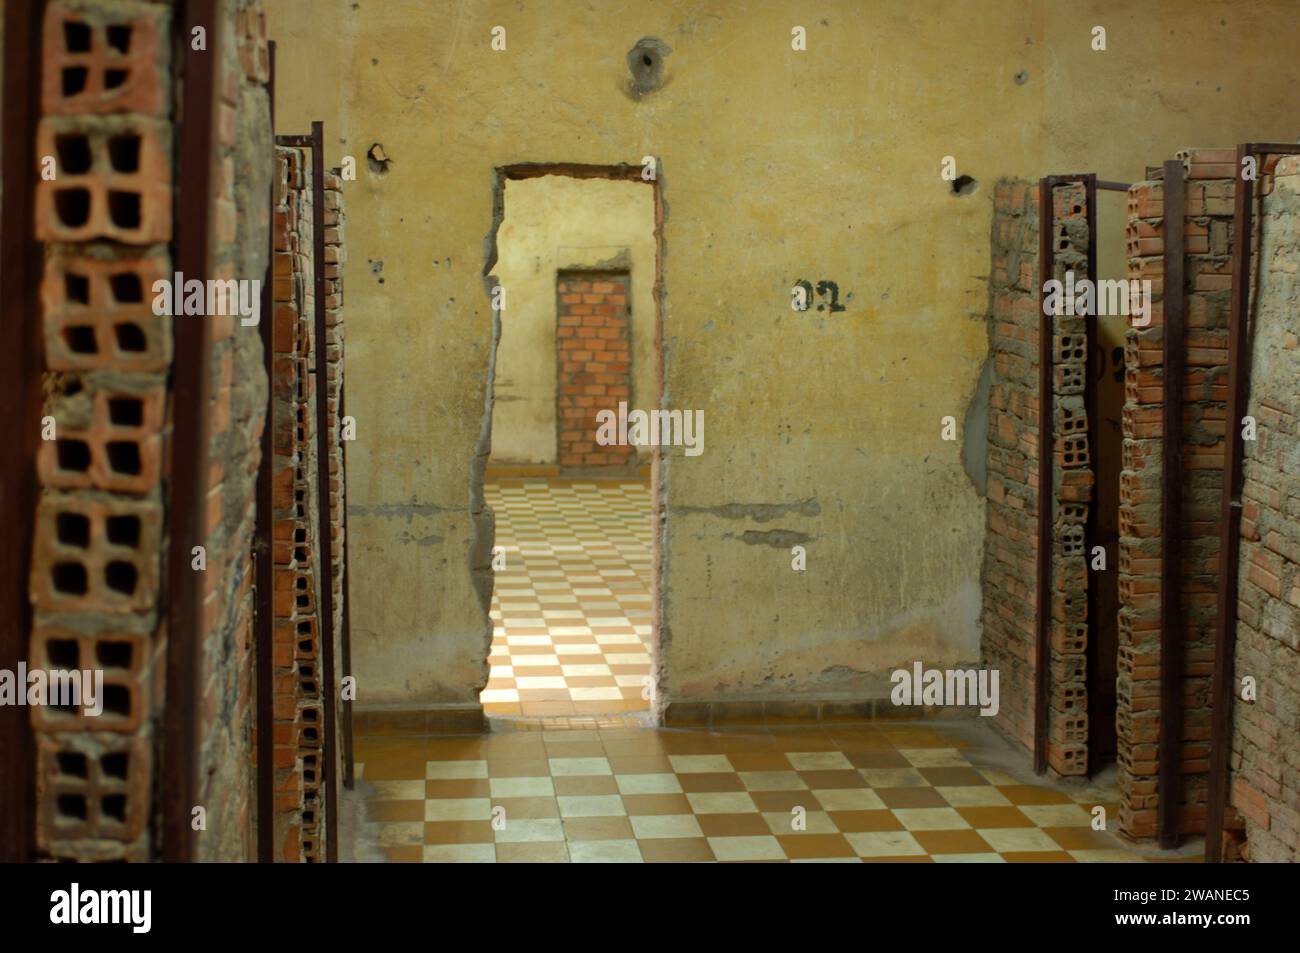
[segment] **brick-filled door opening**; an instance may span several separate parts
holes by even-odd
[[[557,277],[557,455],[561,468],[626,467],[635,457],[635,449],[631,444],[602,443],[598,421],[604,411],[618,416],[620,403],[626,404],[631,394],[631,328],[629,314],[630,275],[626,273],[564,272]]]
[[[490,571],[483,594],[492,626],[488,681],[478,698],[488,718],[559,719],[613,718],[640,725],[654,706],[654,607],[657,591],[655,521],[657,450],[636,444],[616,422],[635,410],[661,407],[661,358],[659,352],[659,213],[656,186],[623,169],[579,168],[540,174],[531,166],[517,173],[506,168],[498,187],[499,222],[486,275],[498,301],[499,328],[490,386],[490,442],[483,476],[479,540],[491,539]]]

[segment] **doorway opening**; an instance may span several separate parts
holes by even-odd
[[[484,275],[494,311],[494,338],[484,435],[471,492],[492,527],[489,615],[492,627],[488,682],[479,697],[488,718],[542,720],[548,723],[654,723],[660,538],[663,512],[658,448],[632,445],[616,425],[631,408],[658,409],[662,402],[661,298],[662,294],[661,202],[657,180],[644,181],[641,166],[524,165],[497,169],[494,224]]]

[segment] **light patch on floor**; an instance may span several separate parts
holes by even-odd
[[[496,570],[491,613],[494,625],[489,683],[480,696],[486,713],[499,716],[560,717],[649,711],[645,688],[651,672],[651,508],[648,482],[551,479],[517,479],[485,483],[485,497],[496,514],[496,544],[506,560],[505,568]]]

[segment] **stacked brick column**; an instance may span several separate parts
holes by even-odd
[[[988,441],[988,530],[983,576],[983,664],[1000,672],[1002,704],[996,721],[1005,732],[1029,748],[1034,742],[1038,487],[1039,216],[1037,184],[1003,180],[995,189],[990,284],[990,348],[993,364]],[[1052,770],[1065,776],[1086,771],[1086,721],[1087,568],[1083,534],[1093,485],[1083,393],[1087,318],[1065,314],[1054,318],[1053,447],[1053,594],[1049,677],[1048,758]],[[1083,187],[1063,184],[1053,192],[1053,234],[1057,279],[1072,270],[1076,280],[1087,276],[1088,231]]]
[[[48,375],[45,414],[54,418],[57,436],[39,449],[40,491],[29,587],[35,614],[28,661],[32,668],[104,671],[104,713],[92,718],[82,708],[32,708],[37,751],[37,845],[43,855],[61,860],[145,860],[151,855],[152,767],[165,641],[159,629],[164,506],[162,453],[171,349],[170,318],[153,314],[151,283],[172,273],[168,244],[172,235],[171,7],[163,4],[88,2],[48,4],[43,29],[42,111],[34,164],[54,156],[56,176],[37,185],[35,237],[49,249],[41,295]]]
[[[1070,314],[1068,302],[1062,315],[1053,316],[1053,503],[1052,604],[1048,728],[1048,764],[1059,776],[1085,775],[1088,765],[1088,725],[1086,680],[1088,635],[1087,596],[1089,566],[1085,530],[1094,484],[1085,397],[1088,324],[1095,316]],[[1085,186],[1073,182],[1053,188],[1053,217],[1054,277],[1065,285],[1070,272],[1075,282],[1091,276],[1088,258],[1089,235]]]
[[[311,369],[315,356],[311,170],[302,149],[277,148],[277,203],[274,212],[274,306],[272,395],[274,419],[273,444],[274,688],[275,843],[281,860],[312,861],[320,857],[322,743],[324,730],[318,579],[315,384]]]
[[[988,476],[986,548],[983,569],[983,666],[1000,671],[1001,705],[995,721],[1003,731],[1026,747],[1033,747],[1033,718],[1036,575],[1037,446],[1038,428],[1038,196],[1035,184],[1003,180],[996,185],[991,239],[992,255],[989,283],[989,341],[992,366],[987,460]]]
[[[344,534],[345,476],[340,411],[340,399],[343,383],[344,330],[343,305],[343,269],[346,258],[344,240],[344,217],[342,181],[337,171],[325,175],[324,208],[326,340],[325,348],[329,430],[329,494],[330,533],[335,651],[335,659],[342,659],[344,580]]]
[[[558,304],[557,343],[557,405],[558,459],[561,467],[620,466],[631,462],[635,454],[634,446],[601,445],[596,442],[597,412],[608,409],[617,413],[619,401],[630,402],[630,356],[629,277],[625,274],[568,273],[560,276],[557,285]]]
[[[261,366],[259,329],[232,314],[208,316],[211,403],[208,410],[209,456],[203,647],[198,659],[203,672],[200,712],[200,802],[207,812],[207,829],[198,842],[200,860],[250,860],[255,858],[255,654],[252,541],[256,515],[256,486],[267,385]],[[265,158],[270,149],[269,106],[265,88],[266,37],[260,2],[244,2],[228,6],[220,49],[222,58],[218,89],[215,194],[211,210],[213,276],[220,280],[264,279],[269,212],[265,198],[269,181]]]
[[[1300,330],[1296,322],[1295,304],[1300,288],[1300,155],[1276,159],[1275,180],[1263,179],[1258,262],[1259,280],[1254,319],[1251,395],[1245,412],[1257,421],[1257,440],[1243,442],[1244,470],[1237,641],[1234,671],[1237,679],[1253,678],[1258,688],[1256,701],[1235,701],[1231,763],[1230,802],[1237,812],[1240,829],[1230,834],[1237,850],[1224,853],[1265,862],[1296,862],[1300,857],[1300,747],[1296,739],[1300,714],[1300,495]]]
[[[1151,280],[1154,299],[1150,326],[1127,329],[1119,556],[1118,768],[1121,830],[1135,838],[1154,837],[1160,793],[1157,788],[1160,676],[1161,487],[1170,479],[1180,479],[1183,485],[1181,599],[1185,644],[1183,737],[1180,827],[1185,832],[1204,831],[1209,728],[1210,683],[1217,604],[1217,569],[1227,371],[1227,325],[1231,294],[1231,253],[1235,150],[1197,150],[1178,153],[1186,168],[1185,221],[1172,225],[1163,220],[1163,183],[1156,177],[1130,188],[1127,234],[1130,279]],[[1183,474],[1162,474],[1163,237],[1168,227],[1182,228],[1185,242],[1185,387],[1183,395]]]

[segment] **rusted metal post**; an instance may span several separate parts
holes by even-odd
[[[338,787],[336,746],[338,686],[335,670],[333,601],[333,577],[329,482],[330,438],[328,400],[328,371],[325,305],[324,176],[323,122],[313,121],[311,137],[313,180],[313,252],[316,409],[318,471],[318,516],[321,568],[321,651],[323,659],[322,703],[324,710],[324,730],[322,788],[325,807],[326,862],[337,862],[337,823]]]
[[[256,684],[258,861],[270,864],[274,859],[274,769],[273,654],[274,632],[273,607],[273,497],[272,482],[274,458],[273,442],[275,401],[273,396],[274,332],[273,269],[275,250],[274,212],[276,191],[274,130],[275,126],[275,83],[276,43],[269,40],[267,88],[272,136],[272,146],[268,157],[272,172],[268,199],[271,211],[267,245],[268,259],[262,290],[261,320],[259,330],[263,351],[263,365],[267,382],[267,403],[261,442],[261,459],[257,482],[257,509],[253,548],[256,564],[256,584],[257,596],[255,613]]]
[[[191,547],[205,544],[208,470],[209,330],[205,322],[181,315],[173,315],[172,429],[168,512],[170,547],[167,558],[166,619],[166,711],[163,724],[162,795],[162,855],[168,862],[195,860],[195,838],[191,823],[198,796],[199,742],[198,710],[202,689],[203,589],[201,576],[191,568]],[[207,277],[210,267],[210,211],[212,199],[212,164],[216,146],[214,123],[219,58],[221,0],[187,0],[182,21],[186,38],[197,26],[206,30],[209,49],[197,51],[184,42],[183,105],[179,149],[176,255],[177,270],[188,276]]]
[[[0,460],[0,569],[0,668],[15,671],[26,658],[31,621],[28,585],[37,491],[35,460],[40,435],[42,358],[39,289],[43,250],[33,237],[35,170],[35,126],[39,113],[41,36],[44,0],[9,0],[4,9],[3,162],[0,179],[5,184],[0,200],[0,325],[0,406],[15,426]],[[0,862],[30,861],[35,854],[34,794],[35,756],[28,710],[21,705],[0,705]]]

